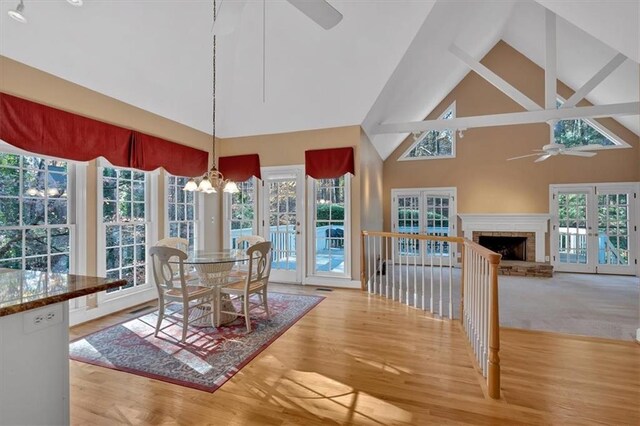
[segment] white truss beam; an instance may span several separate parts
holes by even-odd
[[[492,71],[454,44],[450,46],[449,51],[468,66],[491,84],[529,111],[533,111],[542,109],[539,105]]]
[[[556,108],[557,88],[557,54],[556,31],[556,15],[548,9],[545,9],[545,28],[546,32],[545,51],[545,109],[549,110],[550,109]]]
[[[573,107],[584,98],[599,84],[624,62],[626,60],[626,56],[620,53],[619,53],[601,69],[588,81],[573,94],[562,106],[562,108],[569,108]]]
[[[487,115],[411,122],[392,123],[380,124],[374,130],[374,134],[386,134],[420,132],[435,130],[456,129],[464,129],[537,123],[545,123],[551,120],[560,120],[607,117],[619,115],[640,115],[640,102],[625,103],[556,109]]]

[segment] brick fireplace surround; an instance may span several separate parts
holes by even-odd
[[[518,232],[514,231],[510,232],[478,231],[473,231],[473,241],[479,244],[479,237],[482,236],[509,237],[526,237],[526,256],[525,261],[530,262],[536,262],[535,254],[536,246],[535,232]]]
[[[553,266],[545,261],[545,246],[548,228],[549,215],[543,214],[458,214],[462,221],[462,229],[465,237],[478,243],[480,236],[511,237],[526,237],[526,261],[502,261],[498,272],[502,275],[545,277],[551,277],[553,273]]]

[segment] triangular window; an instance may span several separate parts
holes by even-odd
[[[572,120],[561,120],[556,122],[554,126],[554,142],[569,147],[573,147],[587,145],[599,145],[603,147],[629,147],[626,143],[607,129],[590,119],[576,119]],[[557,109],[563,104],[563,100],[557,100]]]
[[[400,160],[433,159],[431,158],[451,158],[455,157],[455,144],[456,140],[454,128],[439,131],[437,130],[423,132],[415,137],[415,141],[411,146],[400,158]],[[455,118],[455,102],[438,118],[441,119],[450,119]]]

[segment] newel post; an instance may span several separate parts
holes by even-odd
[[[490,260],[490,308],[489,317],[490,329],[489,344],[488,377],[488,393],[491,398],[496,399],[500,399],[500,364],[499,351],[500,347],[499,324],[499,311],[498,288],[498,267],[501,255],[493,255]]]

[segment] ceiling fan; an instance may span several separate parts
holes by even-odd
[[[323,28],[327,30],[332,28],[338,24],[344,16],[325,0],[286,0],[292,5]],[[232,33],[239,25],[241,14],[248,0],[222,0],[217,13],[218,15],[213,28],[214,35],[224,35]]]
[[[592,157],[596,155],[596,152],[589,152],[590,149],[600,148],[600,145],[586,145],[569,148],[562,144],[552,143],[543,146],[542,150],[532,150],[536,153],[510,158],[506,160],[509,161],[524,158],[538,156],[538,158],[533,162],[542,162],[553,156],[562,155],[585,157]]]

